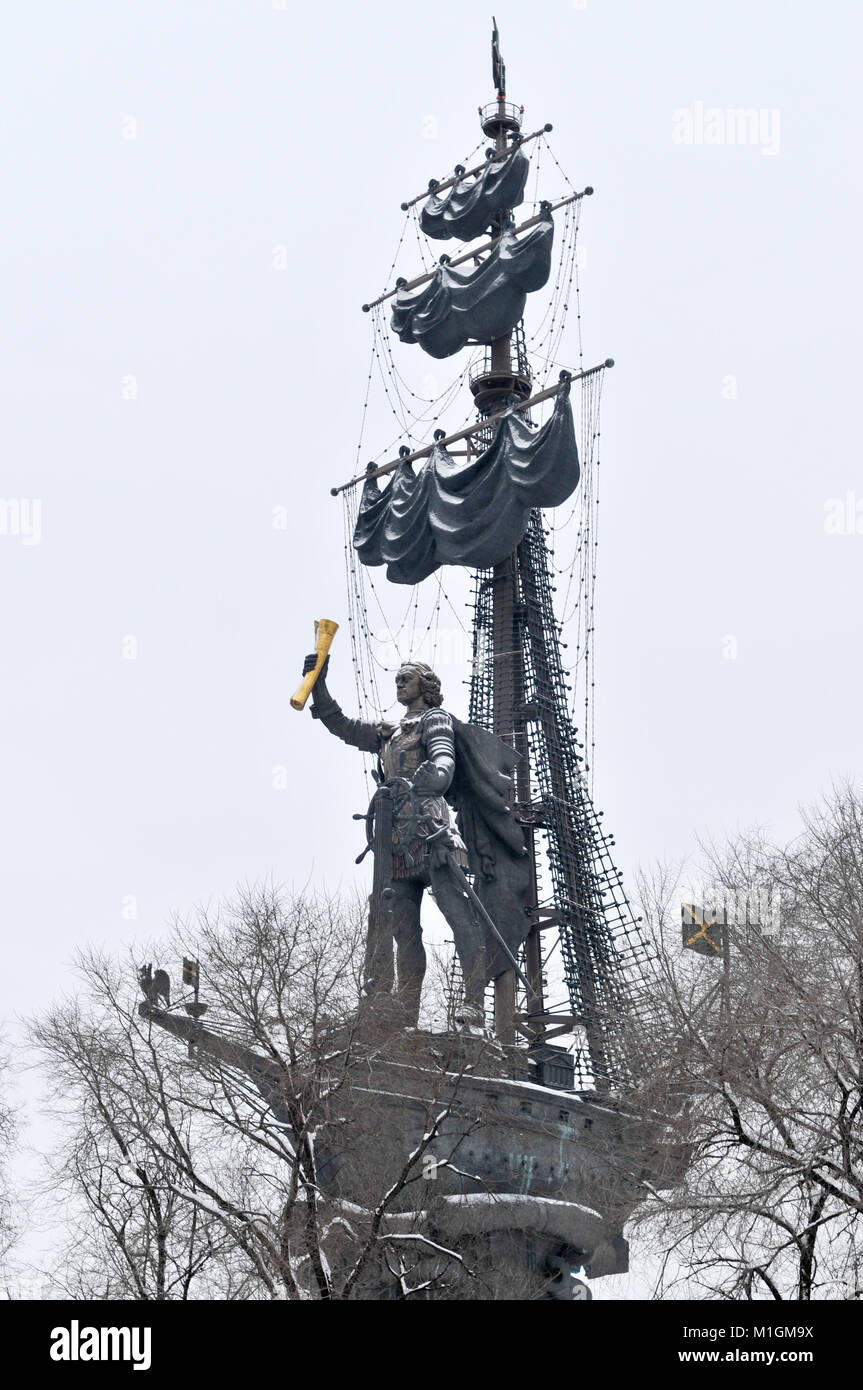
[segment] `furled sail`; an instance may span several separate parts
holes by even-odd
[[[529,167],[529,159],[517,145],[506,159],[499,162],[489,161],[476,178],[462,179],[440,195],[433,193],[424,204],[420,216],[420,226],[427,236],[441,240],[456,238],[466,242],[482,235],[489,227],[496,214],[503,208],[511,209],[522,204]]]
[[[520,413],[512,411],[502,417],[492,446],[471,460],[455,459],[438,443],[418,474],[410,463],[400,464],[388,486],[381,490],[375,478],[366,480],[355,527],[353,544],[361,561],[368,566],[387,565],[387,579],[397,584],[417,584],[444,563],[488,569],[511,553],[523,536],[531,508],[558,506],[572,494],[579,480],[579,464],[567,381],[559,390],[551,418],[539,431],[531,428]]]
[[[527,294],[542,287],[549,278],[554,227],[549,215],[518,238],[513,227],[505,230],[484,262],[471,269],[448,265],[438,266],[431,279],[415,290],[398,290],[390,324],[403,343],[418,343],[431,357],[442,358],[458,352],[469,340],[487,344],[510,333],[523,315]]]

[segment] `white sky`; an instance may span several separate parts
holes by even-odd
[[[288,708],[315,617],[345,618],[341,510],[327,490],[351,474],[367,369],[370,324],[358,306],[382,285],[401,226],[400,205],[477,143],[476,104],[490,99],[490,3],[294,5],[51,3],[7,9],[0,62],[3,123],[2,499],[40,499],[42,541],[0,534],[0,647],[3,687],[0,859],[5,937],[0,1014],[10,1022],[47,1004],[66,985],[75,945],[156,936],[170,915],[228,895],[240,880],[352,884],[364,790],[359,759]],[[596,792],[624,866],[689,853],[696,835],[762,822],[780,836],[794,832],[797,806],[861,766],[859,598],[863,563],[863,470],[858,439],[860,158],[860,8],[852,3],[732,0],[722,3],[538,0],[531,8],[495,0],[511,99],[526,104],[525,129],[553,121],[552,147],[573,183],[597,188],[582,217],[585,361],[616,358],[604,395],[598,636]],[[674,143],[674,113],[697,105],[763,109],[779,148]],[[827,534],[825,507],[850,493],[861,505],[860,534]],[[335,645],[331,686],[349,710],[354,701],[346,629]],[[273,767],[289,765],[293,790],[273,791]],[[287,531],[270,524],[279,503],[291,509]],[[289,269],[273,270],[273,247],[288,247]],[[137,638],[138,659],[123,659],[124,637]],[[737,638],[737,659],[723,659],[725,637]],[[130,374],[139,398],[122,398]]]

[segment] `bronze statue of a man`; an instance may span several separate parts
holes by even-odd
[[[395,789],[392,830],[390,921],[395,942],[398,997],[407,1023],[416,1027],[426,963],[420,917],[423,890],[429,887],[452,932],[464,982],[463,1022],[481,1026],[484,1017],[483,998],[489,975],[486,930],[449,865],[450,856],[463,871],[470,865],[467,847],[453,824],[446,794],[452,787],[456,769],[456,747],[453,718],[442,708],[441,681],[425,662],[404,663],[396,675],[396,696],[406,710],[400,724],[371,724],[347,718],[326,688],[326,663],[312,691],[312,714],[332,733],[350,745],[379,757],[379,777]],[[365,968],[366,993],[391,992],[394,982],[392,945],[370,931]],[[314,668],[317,658],[313,653],[305,660],[304,673]]]

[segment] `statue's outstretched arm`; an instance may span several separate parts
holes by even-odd
[[[326,683],[329,660],[327,656],[312,692],[312,717],[320,720],[330,732],[348,744],[368,753],[378,753],[380,746],[380,733],[377,725],[347,718],[328,690]],[[317,664],[317,655],[313,653],[306,658],[303,670],[304,675]]]

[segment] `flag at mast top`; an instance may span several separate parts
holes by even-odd
[[[506,74],[505,65],[501,56],[498,31],[495,17],[493,16],[492,51],[492,58],[493,80],[498,97],[505,98],[506,86]]]

